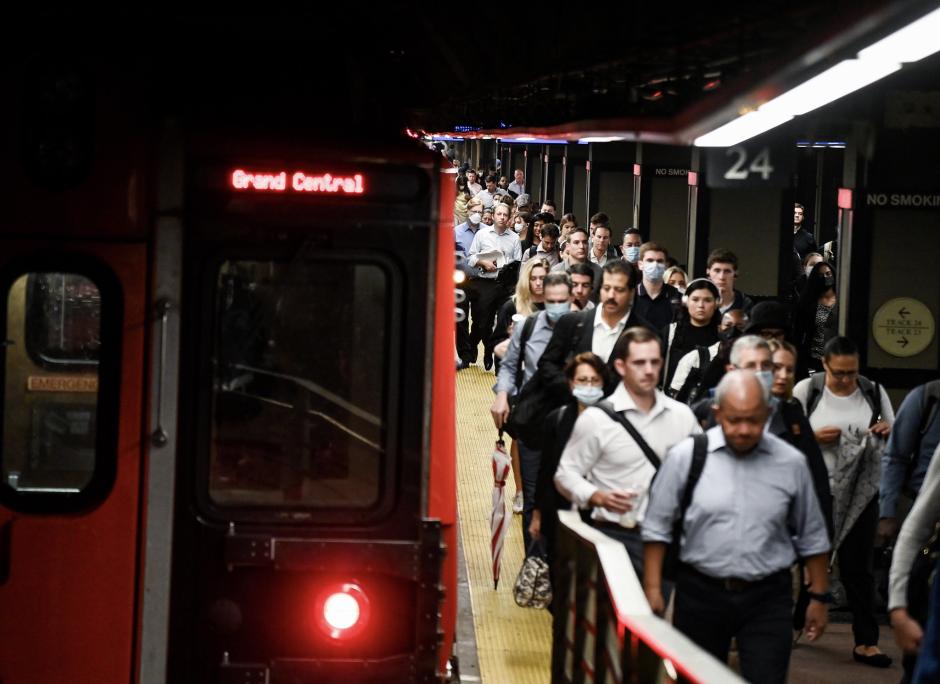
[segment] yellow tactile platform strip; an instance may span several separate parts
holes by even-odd
[[[495,376],[476,365],[457,374],[457,436],[459,525],[469,579],[481,680],[486,684],[544,684],[550,680],[551,622],[548,611],[520,608],[513,602],[512,586],[523,559],[521,516],[511,514],[511,502],[515,491],[511,475],[506,489],[507,512],[512,518],[504,544],[501,577],[498,590],[494,591],[491,568],[489,515],[491,509],[492,475],[490,455],[497,435],[488,410],[494,397],[491,390]]]

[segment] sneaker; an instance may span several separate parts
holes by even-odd
[[[522,514],[524,506],[523,496],[522,492],[517,492],[514,498],[512,506],[514,514]]]

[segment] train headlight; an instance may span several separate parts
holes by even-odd
[[[317,602],[316,615],[318,626],[330,638],[338,640],[348,639],[358,634],[367,626],[369,619],[369,602],[366,595],[359,586],[353,583],[340,583],[328,587],[321,593]]]

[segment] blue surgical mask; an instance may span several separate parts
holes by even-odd
[[[589,406],[595,404],[603,398],[603,389],[600,387],[585,385],[575,385],[572,391],[573,396],[581,403]]]
[[[646,262],[643,266],[644,277],[651,281],[662,281],[666,269],[664,264],[657,262]]]
[[[568,302],[555,303],[549,302],[545,302],[545,308],[546,314],[550,321],[554,322],[571,310]]]
[[[625,247],[625,256],[626,260],[632,263],[636,263],[639,257],[639,253],[640,249],[638,246]]]

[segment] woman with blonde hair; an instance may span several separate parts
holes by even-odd
[[[544,258],[531,258],[522,265],[515,293],[500,309],[493,334],[494,354],[504,340],[508,340],[510,326],[515,315],[526,317],[544,308],[544,280],[550,270],[550,264]],[[510,451],[513,475],[516,487],[516,494],[513,504],[513,513],[523,513],[523,491],[518,446],[513,439]],[[495,373],[499,375],[499,365],[495,369]]]

